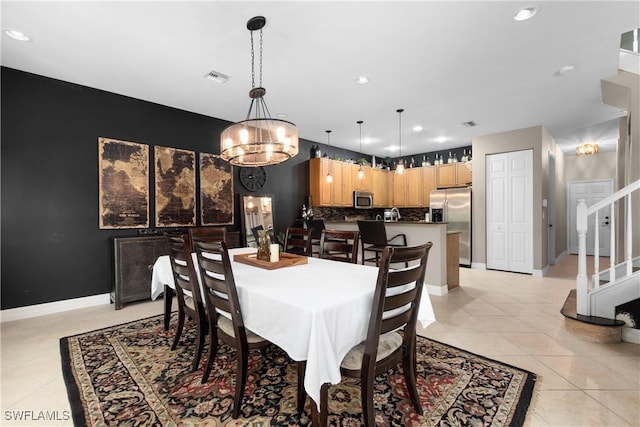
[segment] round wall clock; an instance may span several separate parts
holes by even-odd
[[[257,191],[261,189],[265,185],[267,178],[266,174],[266,170],[262,167],[257,167],[253,168],[249,167],[241,167],[239,172],[240,182],[247,190],[252,191]]]

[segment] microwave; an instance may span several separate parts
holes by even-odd
[[[353,207],[356,209],[373,209],[373,193],[364,191],[354,191],[353,196]]]

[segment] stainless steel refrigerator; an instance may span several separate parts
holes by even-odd
[[[459,239],[459,265],[471,266],[471,216],[472,212],[471,205],[471,188],[451,188],[453,189],[433,190],[430,194],[430,216],[432,222],[447,222],[447,231],[460,232]]]

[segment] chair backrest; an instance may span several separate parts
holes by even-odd
[[[259,240],[259,235],[258,231],[262,230],[265,228],[261,225],[258,225],[258,226],[251,228],[251,231],[255,242],[257,247]]]
[[[312,256],[312,246],[311,229],[288,227],[286,230],[284,244],[284,252],[307,256]]]
[[[324,229],[326,230],[322,230],[320,242],[320,258],[353,263],[357,263],[359,231],[331,230]]]
[[[227,246],[224,241],[208,242],[197,240],[195,246],[204,297],[210,322],[219,315],[223,315],[232,320],[236,339],[246,343],[246,331],[244,327],[243,320]]]
[[[365,358],[369,357],[375,363],[380,335],[393,331],[404,328],[404,336],[403,340],[406,345],[413,346],[416,330],[416,325],[421,296],[423,289],[424,278],[429,251],[432,246],[432,241],[419,246],[389,247],[384,248],[381,258],[376,288],[365,346]],[[391,263],[408,263],[410,266],[394,270],[390,268]]]
[[[165,233],[165,237],[169,248],[169,256],[175,284],[175,288],[179,304],[183,306],[187,303],[185,297],[189,296],[193,298],[195,311],[197,312],[204,309],[200,288],[197,278],[191,254],[191,243],[188,234],[184,234],[180,235]]]
[[[312,231],[311,235],[313,239],[318,240],[321,238],[322,231],[325,229],[325,225],[324,220],[320,219],[316,219],[318,220],[310,220],[306,222],[307,228],[310,228]]]
[[[388,243],[385,225],[383,221],[365,220],[358,220],[357,222],[360,233],[360,237],[362,244],[369,244],[379,246],[386,246]]]
[[[189,229],[189,236],[192,243],[192,248],[195,253],[195,245],[193,245],[194,241],[198,239],[205,241],[218,241],[222,240],[228,243],[227,236],[227,232],[226,228],[222,227],[194,227]]]

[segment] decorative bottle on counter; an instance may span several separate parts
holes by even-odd
[[[453,158],[452,153],[453,152],[449,151],[447,162],[448,164],[453,162]]]
[[[259,237],[259,241],[257,255],[258,260],[266,261],[270,261],[270,246],[269,248],[270,240],[268,234],[268,230],[258,230]]]
[[[303,203],[302,212],[302,219],[305,220],[307,219],[307,212],[306,207]]]
[[[424,154],[422,157],[422,161],[421,165],[422,167],[426,167],[427,166],[426,157]]]
[[[411,159],[409,167],[412,168],[415,166],[415,161],[414,157],[411,157]]]

